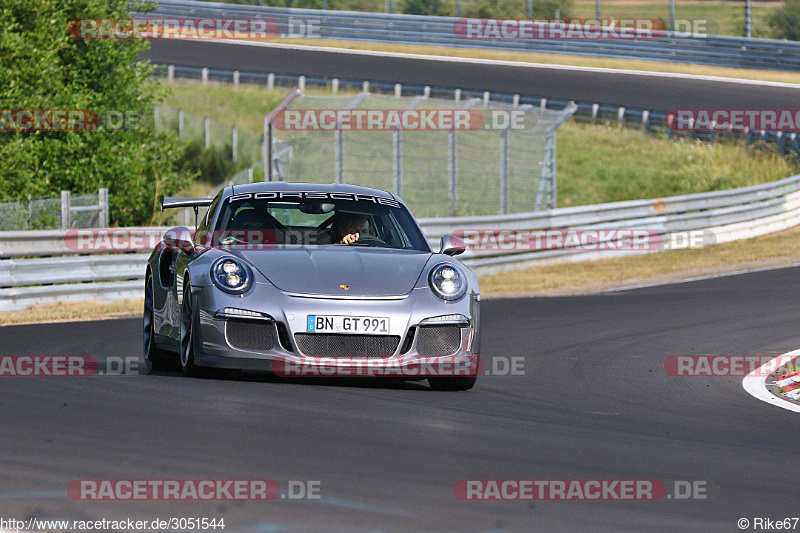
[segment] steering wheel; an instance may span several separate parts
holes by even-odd
[[[360,234],[359,239],[352,244],[362,244],[388,248],[391,246],[381,239],[375,236],[366,234]]]

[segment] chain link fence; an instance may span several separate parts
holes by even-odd
[[[556,207],[556,130],[576,109],[573,103],[560,111],[476,99],[448,100],[422,96],[402,97],[361,93],[355,96],[309,96],[298,93],[283,108],[272,112],[272,177],[289,181],[356,184],[394,192],[404,199],[417,217],[484,215],[528,212]],[[442,116],[453,116],[455,111],[470,122],[462,127],[391,127],[392,116],[407,117],[412,112],[415,121],[422,120],[426,113],[437,121]],[[375,124],[354,128],[338,121],[333,128],[313,124],[333,112],[346,120],[353,119],[358,109],[376,118]],[[300,122],[289,124],[295,116]]]
[[[0,201],[0,231],[17,231],[28,230],[100,228],[108,226],[108,189],[100,189],[96,194],[72,194],[68,191],[63,191],[59,197],[41,197],[31,198],[27,201]]]

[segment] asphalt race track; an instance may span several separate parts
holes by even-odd
[[[795,414],[757,400],[743,391],[740,378],[668,377],[662,365],[670,354],[780,354],[800,347],[799,316],[800,268],[796,267],[592,296],[484,301],[484,357],[524,357],[524,376],[481,376],[475,389],[462,393],[430,392],[425,384],[350,380],[309,384],[256,375],[207,380],[185,378],[176,373],[125,376],[2,378],[0,505],[6,517],[89,518],[226,517],[226,531],[471,531],[616,532],[737,531],[738,518],[797,516],[796,466],[800,433]],[[452,488],[459,479],[646,479],[707,481],[714,496],[705,501],[609,502],[481,502],[456,500]],[[222,502],[79,502],[68,499],[65,488],[72,479],[274,479],[284,486],[288,480],[319,480],[323,498],[317,501]],[[1,355],[91,355],[96,357],[140,355],[140,320],[123,320],[0,328]]]
[[[154,40],[150,50],[141,54],[140,58],[160,63],[224,69],[377,81],[382,81],[503,92],[641,108],[657,111],[676,109],[796,109],[799,89],[761,85],[747,85],[709,80],[648,76],[614,73],[538,68],[405,58],[391,58],[344,52],[330,53],[314,51],[238,45],[229,43],[165,40]]]

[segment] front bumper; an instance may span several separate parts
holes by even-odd
[[[398,376],[414,376],[415,369],[422,367],[420,377],[425,377],[432,361],[456,361],[456,372],[464,371],[464,362],[476,363],[480,350],[479,317],[479,295],[470,292],[457,302],[444,302],[431,293],[428,287],[415,289],[403,297],[379,298],[344,298],[291,295],[277,290],[272,285],[257,283],[248,294],[240,296],[224,294],[212,287],[202,287],[197,294],[195,325],[195,363],[200,366],[230,369],[280,372],[300,367],[310,371],[310,375],[350,375],[375,374],[369,369],[392,373],[392,369],[399,370]],[[307,319],[308,315],[341,315],[390,318],[388,336],[397,338],[396,347],[389,353],[374,354],[370,353],[305,353],[308,345],[299,345],[296,334],[307,334]],[[270,335],[273,343],[268,349],[254,346],[242,347],[241,334],[232,340],[230,323],[236,321],[237,327],[270,328],[261,332]],[[448,327],[449,344],[442,350],[438,350],[443,344],[430,341],[433,327]],[[226,308],[238,309],[262,314],[267,316],[220,316],[219,311]],[[464,319],[457,325],[455,319],[444,322],[430,322],[430,318],[461,315]],[[439,366],[434,373],[446,367]]]

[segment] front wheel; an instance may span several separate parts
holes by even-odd
[[[468,390],[474,387],[477,377],[475,376],[461,376],[459,377],[446,377],[428,378],[429,385],[432,390],[443,391],[461,391]]]
[[[181,369],[184,375],[188,377],[204,377],[208,374],[205,369],[195,364],[194,335],[194,302],[189,279],[184,283],[183,300],[181,310],[180,337],[180,357]]]

